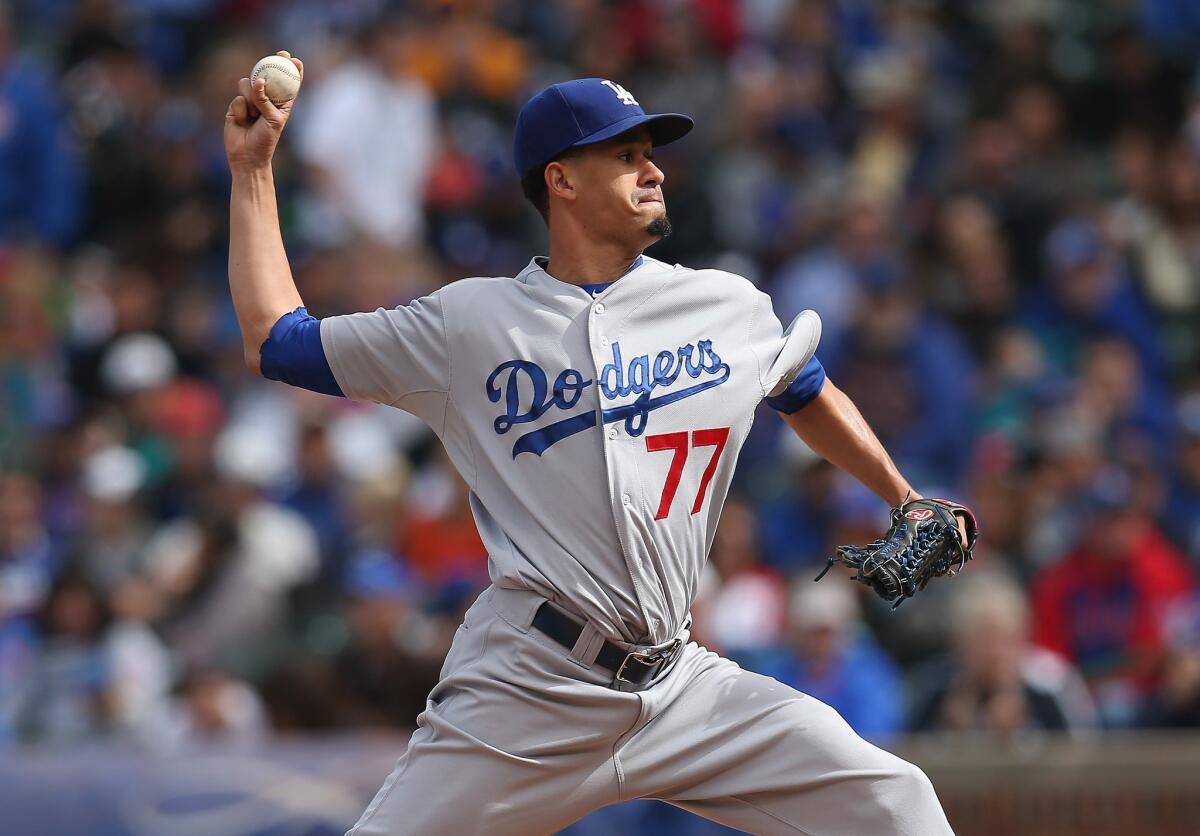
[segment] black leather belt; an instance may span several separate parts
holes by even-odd
[[[678,639],[664,649],[648,653],[629,652],[606,640],[595,658],[595,662],[614,673],[613,687],[619,687],[623,684],[638,686],[648,683],[676,659],[683,643]],[[573,649],[585,627],[547,602],[540,606],[532,621],[533,626],[569,650]]]

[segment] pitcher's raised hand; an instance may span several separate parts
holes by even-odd
[[[238,81],[238,95],[233,98],[225,117],[224,138],[226,152],[231,170],[252,170],[269,167],[280,136],[296,99],[279,106],[274,105],[265,94],[265,80],[259,79],[252,85],[248,77]],[[303,78],[303,62],[282,50],[279,55],[292,61]]]

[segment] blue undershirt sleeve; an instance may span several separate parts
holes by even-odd
[[[260,348],[260,366],[262,375],[266,378],[324,394],[345,397],[333,374],[322,346],[319,320],[309,314],[306,307],[299,307],[293,311],[284,315],[273,325],[267,339]]]
[[[803,368],[786,390],[777,396],[765,398],[766,403],[775,410],[787,414],[792,414],[801,410],[819,395],[823,388],[827,374],[815,355]]]

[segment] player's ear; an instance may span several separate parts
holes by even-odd
[[[555,161],[547,165],[544,172],[548,196],[556,197],[566,200],[574,200],[577,195],[575,185],[568,167],[561,162]]]

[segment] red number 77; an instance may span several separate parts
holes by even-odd
[[[686,431],[646,436],[646,447],[649,452],[672,450],[673,456],[655,518],[660,521],[668,516],[671,504],[677,490],[689,449],[689,437]],[[690,513],[698,513],[728,438],[729,428],[711,428],[691,431],[691,447],[716,447],[703,473],[698,491]]]

